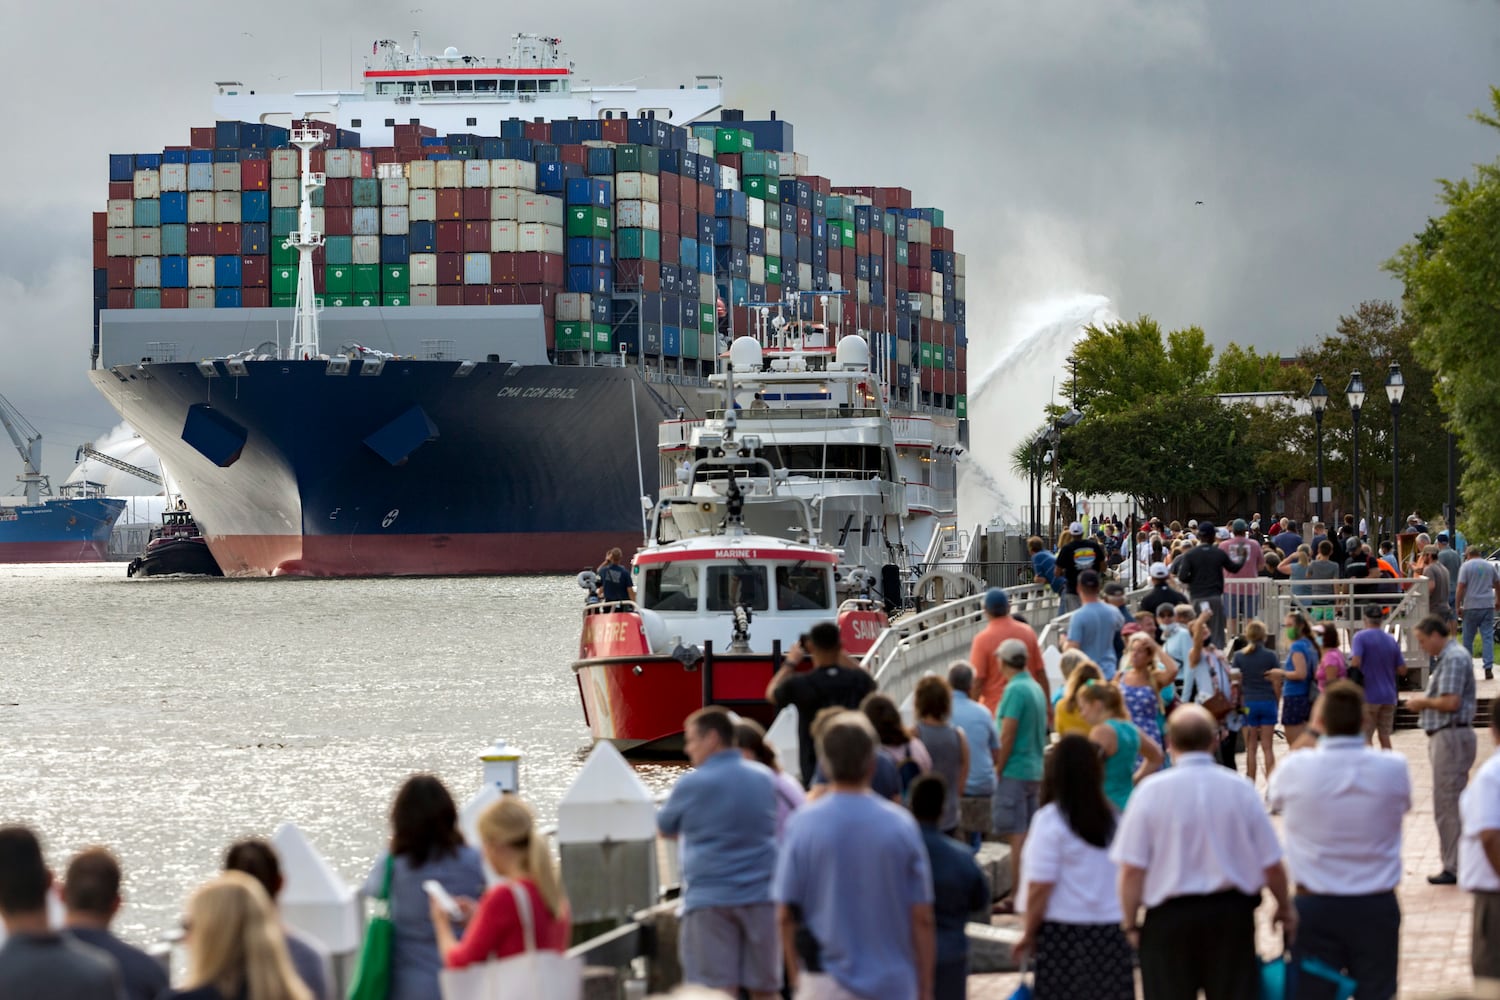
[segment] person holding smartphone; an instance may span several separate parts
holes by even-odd
[[[1201,611],[1206,603],[1211,613],[1211,632],[1215,646],[1223,647],[1225,640],[1225,619],[1223,605],[1226,572],[1238,571],[1246,562],[1248,551],[1227,551],[1215,545],[1216,531],[1211,523],[1204,521],[1197,526],[1200,544],[1183,554],[1177,575],[1180,582],[1188,586],[1190,599]]]

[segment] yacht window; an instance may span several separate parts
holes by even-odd
[[[545,80],[539,82],[539,88],[541,92],[553,92],[556,88],[556,81],[549,80]]]
[[[733,565],[709,566],[706,586],[708,597],[707,610],[721,612],[733,611],[738,605],[745,605],[753,611],[765,611],[769,608],[766,569],[741,563]]]
[[[827,570],[821,564],[814,566],[780,566],[776,568],[777,602],[779,610],[826,610],[830,608],[828,579]]]
[[[696,566],[688,563],[669,563],[659,567],[650,567],[645,572],[644,605],[649,610],[688,612],[698,610],[698,571]]]

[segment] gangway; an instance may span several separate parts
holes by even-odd
[[[6,429],[23,461],[23,473],[17,476],[17,481],[23,485],[27,506],[37,506],[42,495],[52,496],[52,491],[49,478],[41,473],[41,449],[42,435],[4,396],[0,394],[0,421]]]
[[[157,486],[164,486],[163,477],[154,472],[134,465],[95,449],[91,443],[85,443],[76,450],[75,462],[91,459],[109,467],[122,471]]]

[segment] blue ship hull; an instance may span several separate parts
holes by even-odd
[[[78,562],[101,561],[107,558],[109,539],[115,523],[125,509],[125,501],[105,498],[64,498],[48,500],[36,506],[0,506],[0,563]]]

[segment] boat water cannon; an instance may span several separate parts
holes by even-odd
[[[751,652],[749,641],[749,628],[753,617],[750,608],[743,604],[737,604],[734,610],[734,623],[729,653],[747,653]]]
[[[592,570],[585,570],[578,575],[576,579],[579,586],[589,593],[585,604],[597,604],[600,600],[597,593],[598,585],[598,575]]]

